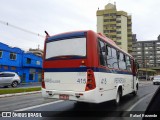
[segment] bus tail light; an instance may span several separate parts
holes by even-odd
[[[87,82],[86,86],[85,91],[91,90],[96,88],[96,86],[94,74],[93,70],[89,69],[87,71]]]
[[[42,70],[42,88],[45,88],[44,75],[44,70]]]

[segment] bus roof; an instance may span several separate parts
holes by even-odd
[[[111,45],[116,48],[120,51],[121,51],[129,56],[133,58],[133,56],[128,53],[127,52],[123,50],[118,46],[117,45],[114,41],[108,38],[104,35],[101,33],[95,33],[94,31],[90,30],[84,30],[82,31],[75,31],[69,32],[58,34],[48,37],[47,41],[49,42],[50,41],[54,41],[58,40],[62,39],[60,40],[64,39],[68,39],[76,37],[81,37],[85,36],[85,33],[88,32],[92,32],[96,34],[97,34],[97,36],[101,38]]]
[[[47,40],[49,41],[53,41],[56,40],[54,41],[61,39],[69,39],[75,37],[81,37],[85,36],[85,32],[88,32],[86,31],[73,31],[75,32],[70,32],[59,34],[49,37],[48,38]]]

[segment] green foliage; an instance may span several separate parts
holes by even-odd
[[[40,91],[41,89],[41,87],[35,87],[31,88],[16,88],[2,89],[0,91],[0,95],[4,94],[8,94],[17,93],[27,92]]]

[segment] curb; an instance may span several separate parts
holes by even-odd
[[[148,86],[149,85],[153,83],[151,82],[139,82],[139,86]]]
[[[0,95],[0,98],[9,97],[16,96],[25,95],[34,94],[41,93],[41,91],[36,91],[32,92],[26,92],[20,93],[8,94]]]

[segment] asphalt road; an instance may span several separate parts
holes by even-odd
[[[98,119],[105,120],[103,119],[115,120],[113,119],[124,120],[137,120],[142,118],[137,118],[129,117],[131,113],[125,112],[128,111],[135,111],[137,115],[139,113],[143,113],[148,105],[154,93],[158,87],[158,85],[147,84],[145,85],[141,85],[139,88],[138,94],[134,97],[133,95],[127,95],[123,97],[120,105],[116,107],[113,101],[111,101],[99,104],[76,104],[76,102],[72,101],[58,101],[50,99],[51,100],[44,100],[41,96],[41,94],[36,94],[17,96],[2,98],[0,98],[0,111],[17,111],[30,112],[37,113],[37,112],[41,113],[43,117],[41,118],[34,118],[35,119],[40,120],[38,119],[44,120],[47,118],[45,117],[46,115],[50,117],[46,119],[64,119],[68,118],[69,119]],[[17,118],[13,118],[11,119],[17,120]],[[125,116],[123,117],[116,117],[118,116]],[[29,119],[33,119],[33,118],[29,118]],[[7,118],[2,118],[5,119]],[[26,119],[28,118],[23,118]]]

